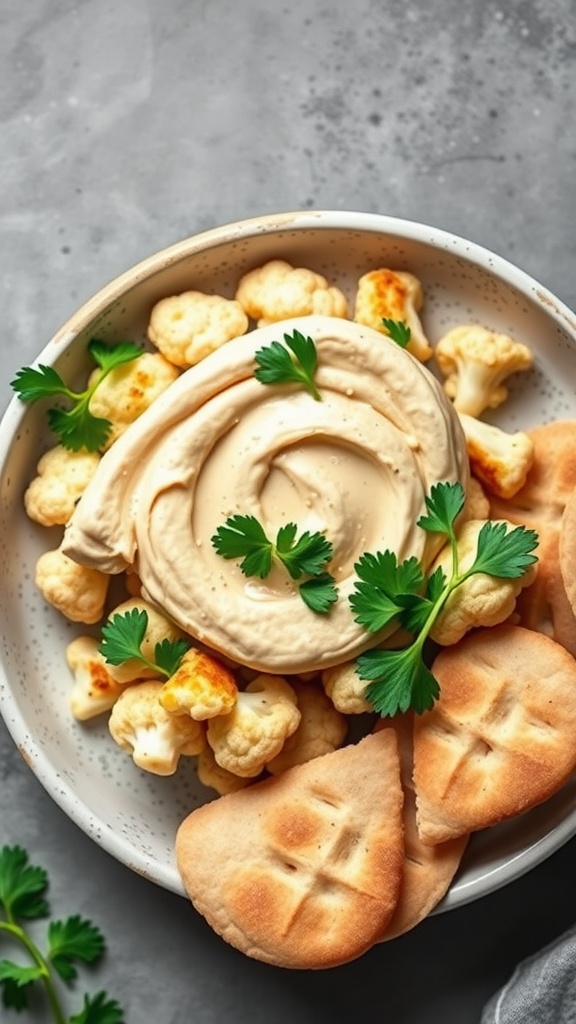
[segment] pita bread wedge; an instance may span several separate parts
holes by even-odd
[[[419,837],[416,819],[416,799],[412,780],[413,764],[413,715],[408,713],[404,715],[397,715],[390,723],[398,735],[401,769],[401,778],[405,796],[403,810],[404,832],[404,862],[402,883],[397,908],[379,941],[387,941],[412,929],[429,914],[445,895],[458,869],[469,839],[468,834],[433,846],[425,845]],[[384,726],[380,721],[376,727],[377,731]]]
[[[504,625],[476,632],[436,656],[432,670],[440,685],[440,697],[432,710],[416,718],[414,729],[414,782],[416,794],[418,830],[423,843],[434,844],[493,825],[541,803],[559,790],[576,768],[576,660],[550,637],[519,626]]]
[[[403,865],[402,794],[396,736],[392,729],[387,729],[195,809],[182,823],[177,833],[176,856],[184,884],[193,905],[226,941],[249,956],[284,968],[309,969],[330,968],[354,959],[370,948],[392,918],[399,894]]]
[[[573,601],[569,600],[561,567],[560,540],[564,509],[576,487],[576,420],[564,420],[541,425],[527,431],[534,444],[534,461],[524,486],[509,500],[490,496],[490,514],[492,518],[506,518],[517,524],[523,524],[538,531],[540,541],[537,553],[539,558],[538,573],[535,583],[521,593],[516,602],[515,619],[520,625],[549,635],[576,656],[576,612]]]

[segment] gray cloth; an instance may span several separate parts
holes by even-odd
[[[576,1024],[576,926],[535,954],[520,963],[505,986],[493,996],[484,1009],[480,1024]]]

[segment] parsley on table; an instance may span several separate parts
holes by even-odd
[[[391,624],[403,627],[415,637],[408,646],[399,650],[373,648],[361,654],[356,663],[360,678],[367,681],[366,696],[377,712],[384,717],[412,709],[418,713],[430,709],[439,695],[439,685],[425,662],[424,649],[432,627],[450,595],[471,576],[482,573],[499,578],[518,579],[537,558],[533,553],[539,541],[536,532],[519,525],[508,532],[506,524],[486,521],[479,533],[475,558],[471,566],[462,573],[459,568],[455,522],[463,507],[465,498],[462,486],[458,483],[441,482],[434,486],[426,500],[427,514],[418,519],[418,525],[426,531],[444,535],[449,541],[452,557],[451,571],[448,577],[440,567],[427,576],[414,556],[400,563],[392,551],[363,554],[355,566],[358,579],[349,600],[357,622],[369,631],[377,632]]]
[[[43,983],[54,1024],[123,1024],[123,1013],[118,1003],[101,990],[93,996],[85,995],[82,1010],[68,1019],[64,1015],[59,998],[56,981],[57,976],[68,986],[77,978],[77,963],[92,964],[97,962],[106,950],[102,933],[92,922],[77,915],[61,920],[51,920],[47,927],[46,952],[42,951],[27,931],[23,922],[44,917],[50,913],[45,894],[49,883],[46,869],[29,864],[28,854],[21,846],[2,846],[0,854],[0,940],[4,937],[23,947],[30,961],[23,965],[10,959],[0,959],[0,988],[4,1008],[21,1011],[27,1008],[29,994],[33,985],[39,982]]]
[[[403,321],[398,321],[388,318],[382,317],[382,323],[386,330],[389,337],[402,348],[406,348],[410,341],[411,337],[411,328]]]
[[[155,645],[154,660],[147,659],[143,654],[141,649],[149,623],[149,616],[145,609],[133,608],[124,613],[116,613],[102,628],[102,641],[99,648],[100,652],[110,664],[119,665],[134,658],[147,667],[169,678],[177,671],[184,655],[192,644],[184,638],[172,640],[166,638]]]
[[[262,579],[269,575],[275,560],[281,563],[294,581],[306,576],[311,577],[299,584],[299,592],[302,599],[314,612],[322,614],[327,612],[338,597],[333,577],[325,571],[333,553],[332,545],[322,533],[305,531],[297,538],[297,524],[287,523],[278,530],[275,541],[270,540],[258,519],[252,515],[232,515],[218,529],[211,539],[216,552],[225,559],[241,558],[240,569],[246,576],[255,576]]]
[[[308,390],[315,400],[322,400],[315,383],[315,375],[317,368],[317,350],[313,339],[302,334],[297,329],[290,334],[284,333],[284,344],[275,340],[269,345],[258,350],[255,354],[257,368],[254,372],[255,378],[262,384],[273,384],[300,383]]]
[[[41,399],[60,396],[69,400],[74,404],[68,409],[53,407],[48,410],[48,424],[64,448],[74,451],[84,448],[89,451],[96,451],[103,447],[110,435],[111,424],[108,419],[94,416],[90,411],[90,402],[95,392],[102,382],[114,368],[134,360],[142,354],[142,348],[131,342],[122,342],[110,348],[94,338],[88,345],[88,351],[100,369],[92,384],[83,391],[76,392],[68,387],[53,367],[39,364],[38,368],[26,367],[19,370],[10,385],[23,402],[33,403]]]

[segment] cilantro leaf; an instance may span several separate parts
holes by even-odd
[[[65,920],[57,920],[50,923],[48,930],[49,951],[48,956],[55,969],[62,979],[67,982],[76,978],[77,971],[74,965],[74,959],[90,964],[99,959],[104,951],[104,940],[101,931],[89,921],[78,915],[74,915]]]
[[[296,541],[296,524],[287,524],[278,531],[276,542],[276,553],[293,579],[298,579],[305,574],[315,576],[322,572],[326,564],[332,556],[333,550],[332,545],[322,533],[305,531]]]
[[[438,532],[452,538],[454,534],[454,524],[457,517],[462,510],[465,500],[464,489],[459,482],[452,483],[441,482],[431,487],[430,495],[425,500],[428,514],[421,516],[417,522],[419,526],[429,532]]]
[[[83,1008],[81,1012],[75,1015],[70,1018],[70,1024],[124,1024],[124,1018],[123,1013],[118,1003],[114,1000],[109,999],[105,992],[98,992],[95,996],[91,997],[85,996]]]
[[[240,565],[241,571],[246,575],[264,578],[271,572],[272,564],[273,546],[257,518],[252,515],[233,515],[226,520],[225,524],[219,527],[211,539],[213,545],[217,553],[226,559],[243,558]]]
[[[324,573],[320,575],[312,577],[300,584],[299,589],[300,596],[311,610],[318,614],[326,614],[338,598],[338,593],[334,579],[329,573]]]
[[[321,397],[314,380],[317,367],[317,351],[313,338],[305,336],[295,329],[292,334],[284,333],[284,344],[278,341],[274,341],[255,352],[255,361],[257,365],[254,375],[259,382],[267,385],[272,384],[295,383],[301,384],[308,390],[315,400],[320,400]]]
[[[49,909],[44,894],[48,884],[47,872],[43,868],[30,865],[27,852],[21,846],[4,846],[0,851],[0,902],[8,918],[37,918],[46,915]]]
[[[99,646],[100,652],[109,664],[120,665],[127,661],[134,659],[168,678],[176,672],[186,651],[190,648],[191,642],[183,638],[172,639],[166,638],[156,644],[153,661],[145,657],[141,649],[148,628],[149,618],[146,610],[135,607],[123,613],[117,613],[106,623],[102,627],[101,634],[103,639]]]
[[[533,553],[538,543],[538,536],[535,531],[519,526],[509,531],[505,523],[499,522],[486,522],[481,528],[478,538],[476,558],[473,567],[474,573],[484,573],[501,578],[519,578],[529,566],[538,560]]]
[[[48,906],[42,895],[49,883],[46,870],[29,865],[27,852],[20,846],[5,846],[0,849],[0,940],[4,934],[21,945],[31,962],[27,964],[20,964],[8,959],[0,959],[0,986],[4,1007],[20,1011],[28,1007],[28,991],[38,982],[42,983],[55,1024],[64,1024],[65,1018],[55,982],[58,976],[69,986],[77,976],[75,960],[88,964],[96,962],[104,952],[104,941],[99,929],[89,921],[77,915],[49,923],[47,936],[48,950],[45,955],[33,937],[26,932],[17,918],[37,917],[48,912]],[[99,992],[93,997],[85,996],[83,1011],[70,1019],[70,1024],[123,1024],[123,1015],[119,1005],[104,992]]]
[[[142,348],[131,342],[123,342],[109,348],[100,341],[93,339],[87,346],[89,353],[100,369],[91,384],[84,391],[75,391],[68,387],[54,368],[40,364],[38,368],[26,367],[17,372],[10,386],[24,402],[32,403],[47,397],[61,396],[73,402],[70,409],[55,407],[48,409],[48,421],[50,429],[55,433],[61,445],[69,450],[78,451],[83,448],[93,452],[102,448],[108,439],[112,426],[109,420],[94,416],[90,411],[90,402],[95,392],[107,375],[116,367],[138,358],[142,353]]]
[[[382,321],[383,325],[386,329],[388,336],[402,348],[406,348],[411,338],[411,330],[408,324],[403,321],[397,321],[393,319],[382,317]]]
[[[364,553],[355,567],[359,578],[349,601],[359,623],[369,631],[377,632],[392,621],[414,635],[411,643],[399,651],[372,649],[358,656],[356,666],[360,678],[369,682],[365,695],[381,715],[393,715],[411,708],[419,713],[431,707],[439,694],[439,687],[425,660],[425,645],[436,620],[450,595],[470,577],[480,572],[503,579],[520,577],[537,559],[533,552],[539,543],[536,532],[520,526],[511,530],[503,523],[487,521],[479,531],[475,559],[467,571],[459,571],[458,544],[455,522],[464,505],[464,491],[460,483],[440,482],[432,487],[426,502],[427,514],[418,519],[418,525],[427,531],[447,537],[452,559],[449,575],[440,566],[426,577],[412,558],[398,564],[393,552]]]
[[[390,650],[372,649],[361,654],[357,660],[357,668],[360,678],[371,681],[366,690],[367,698],[382,717],[391,717],[398,713],[403,713],[410,709],[420,713],[430,709],[439,695],[439,684],[424,662],[418,645],[412,645],[400,650]]]
[[[278,529],[275,541],[270,540],[257,518],[251,515],[236,515],[229,517],[210,539],[219,556],[227,559],[242,558],[240,569],[245,575],[265,578],[271,572],[274,561],[280,562],[294,581],[306,576],[311,577],[300,585],[299,594],[310,609],[321,614],[327,612],[338,596],[333,579],[325,570],[333,554],[333,546],[322,533],[305,531],[297,538],[297,524],[289,522]]]

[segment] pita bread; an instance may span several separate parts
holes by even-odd
[[[194,906],[226,941],[249,956],[284,968],[313,969],[333,967],[357,957],[367,950],[384,931],[396,908],[403,869],[402,793],[396,735],[390,727],[237,792],[229,794],[194,810],[182,823],[177,833],[176,856],[183,882]]]
[[[431,668],[440,685],[441,695],[432,710],[416,718],[414,729],[414,778],[419,836],[424,844],[434,844],[493,825],[543,802],[562,787],[576,767],[576,661],[563,647],[544,635],[519,626],[503,625],[470,634],[457,644],[440,652]]]
[[[399,746],[401,769],[401,778],[405,796],[403,810],[404,832],[404,861],[402,883],[398,903],[393,916],[379,941],[387,941],[412,929],[430,913],[447,892],[458,869],[469,839],[468,834],[433,846],[423,844],[418,833],[416,818],[416,799],[412,780],[413,764],[413,714],[395,716],[390,723],[397,733]],[[384,725],[380,721],[375,728],[379,730]]]
[[[542,425],[527,431],[534,443],[534,461],[524,486],[511,499],[502,499],[492,495],[490,499],[490,517],[505,518],[516,524],[523,524],[538,531],[540,544],[537,551],[539,562],[537,580],[519,595],[516,604],[514,621],[523,626],[549,635],[576,657],[576,613],[568,597],[561,568],[560,546],[560,533],[564,509],[576,486],[576,420],[565,420]]]

